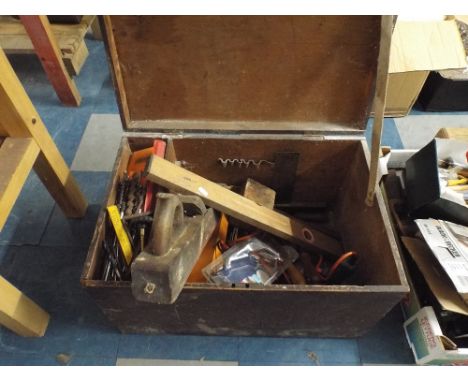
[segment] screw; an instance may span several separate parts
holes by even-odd
[[[303,236],[305,240],[311,243],[314,242],[314,236],[311,231],[307,228],[304,227],[302,231]]]
[[[154,283],[148,282],[145,287],[144,290],[145,293],[148,294],[153,294],[156,288],[156,285]]]

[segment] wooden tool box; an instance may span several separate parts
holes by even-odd
[[[273,188],[278,178],[287,175],[271,166],[222,166],[218,158],[274,161],[276,153],[299,153],[299,159],[290,202],[327,207],[333,213],[335,226],[346,249],[357,251],[361,259],[352,281],[346,285],[272,285],[244,284],[221,288],[213,284],[188,283],[174,304],[164,305],[137,302],[131,294],[130,282],[99,281],[99,271],[102,264],[101,243],[105,228],[105,208],[101,212],[84,268],[81,281],[112,323],[125,333],[182,333],[197,334],[349,337],[363,335],[409,292],[381,191],[377,189],[374,207],[365,206],[369,169],[368,148],[363,134],[374,94],[381,25],[381,16],[235,17],[155,17],[104,17],[105,34],[125,132],[117,157],[105,206],[115,203],[116,184],[126,168],[131,151],[151,146],[155,137],[166,139],[168,143],[167,159],[183,161],[194,172],[215,182],[238,185],[250,178]]]

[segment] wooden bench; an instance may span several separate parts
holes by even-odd
[[[74,76],[79,74],[89,53],[84,38],[89,28],[91,27],[95,28],[96,16],[84,16],[79,24],[51,24],[51,29],[61,53],[66,67],[70,75]],[[33,44],[24,26],[21,21],[10,16],[0,16],[0,45],[4,50],[8,54],[12,53],[17,54],[27,54],[36,53]]]
[[[100,31],[96,16],[83,16],[79,24],[50,24],[46,16],[20,16],[20,20],[9,16],[0,16],[0,45],[6,53],[36,53],[49,79],[62,103],[68,106],[80,106],[81,97],[72,77],[79,73],[89,53],[84,38],[90,26],[96,38],[101,38]]]

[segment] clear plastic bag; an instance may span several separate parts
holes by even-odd
[[[290,264],[296,260],[298,256],[297,252],[291,247],[275,247],[257,238],[253,238],[237,244],[230,248],[206,267],[202,270],[207,280],[218,285],[230,285],[234,283],[254,283],[266,285],[272,284],[287,268]]]

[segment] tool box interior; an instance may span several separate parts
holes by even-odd
[[[373,207],[365,204],[369,171],[369,153],[363,134],[374,91],[380,36],[380,17],[186,17],[173,17],[105,17],[103,25],[124,127],[127,131],[122,139],[105,203],[99,217],[84,268],[81,281],[111,322],[124,333],[184,333],[189,334],[353,337],[361,335],[378,322],[409,291],[390,225],[382,192],[377,188]],[[342,282],[296,284],[281,275],[273,284],[235,283],[220,286],[209,282],[187,282],[173,303],[161,304],[138,301],[132,293],[132,280],[102,280],[106,256],[102,244],[110,228],[106,208],[118,203],[118,184],[126,177],[131,153],[152,147],[155,139],[166,141],[165,159],[212,182],[239,190],[249,178],[276,191],[275,211],[307,221],[308,225],[337,241],[343,250],[355,252],[358,258],[354,271]],[[229,225],[238,224],[228,214]]]

